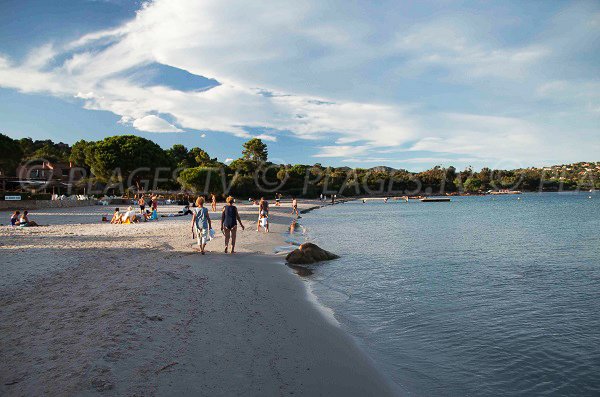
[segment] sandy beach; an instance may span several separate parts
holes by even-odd
[[[275,248],[286,244],[284,234],[292,219],[288,202],[279,207],[271,206],[271,234],[256,233],[256,206],[238,205],[247,230],[238,232],[237,254],[223,254],[223,237],[219,235],[209,243],[207,256],[194,251],[189,217],[162,218],[158,221],[128,225],[112,225],[100,222],[102,214],[110,214],[113,208],[96,206],[80,208],[31,211],[30,218],[49,227],[18,229],[0,226],[0,250],[2,277],[0,284],[0,358],[3,364],[0,370],[0,394],[9,396],[40,395],[393,395],[388,383],[345,331],[332,323],[310,302],[303,282],[284,263],[283,255],[274,253]],[[177,212],[178,206],[161,206],[159,214]],[[212,213],[214,230],[219,228],[220,212]],[[300,207],[305,209],[316,204],[304,201]],[[0,218],[7,221],[10,213],[2,212]]]

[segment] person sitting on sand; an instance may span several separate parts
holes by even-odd
[[[227,205],[223,208],[221,220],[221,230],[225,237],[225,253],[229,252],[228,251],[228,246],[231,237],[231,254],[235,253],[235,248],[237,229],[237,222],[241,227],[243,231],[245,229],[244,225],[243,225],[236,206],[234,204],[234,199],[231,195],[226,200]]]
[[[156,209],[153,209],[152,212],[147,211],[146,215],[145,216],[145,221],[158,220],[158,214]]]
[[[34,221],[29,220],[28,216],[28,212],[29,211],[25,210],[22,215],[19,221],[19,226],[24,227],[32,227],[41,226]]]
[[[119,208],[115,208],[115,211],[112,218],[110,222],[112,224],[120,224],[122,220],[121,221],[121,216]]]
[[[178,215],[183,216],[190,215],[188,214],[193,214],[190,208],[189,204],[188,204],[184,206],[182,210],[178,212]]]
[[[194,213],[190,210],[189,205],[185,205],[182,210],[178,211],[178,213],[172,214],[162,214],[161,217],[175,217],[186,216]]]
[[[11,216],[10,220],[11,226],[18,226],[19,224],[20,211],[15,211]]]
[[[204,207],[205,198],[201,196],[196,199],[196,208],[193,209],[192,228],[195,233],[197,240],[198,245],[200,248],[201,254],[204,255],[205,251],[206,243],[211,239],[210,233],[210,229],[212,229],[211,219],[210,218],[208,209]]]
[[[134,210],[132,206],[129,206],[127,212],[124,213],[121,218],[121,223],[126,224],[136,223],[138,220]]]

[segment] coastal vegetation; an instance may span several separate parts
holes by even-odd
[[[199,146],[189,149],[179,143],[166,150],[150,140],[132,135],[111,136],[99,141],[80,140],[71,146],[62,142],[56,143],[51,140],[13,139],[0,133],[0,174],[5,177],[16,177],[18,165],[34,161],[62,162],[81,169],[85,176],[73,184],[76,189],[91,183],[112,189],[116,193],[153,189],[157,190],[225,193],[251,197],[267,192],[313,197],[323,193],[350,196],[360,195],[425,194],[474,194],[503,189],[529,191],[554,191],[584,189],[600,189],[600,162],[584,162],[546,167],[506,170],[483,168],[479,171],[469,168],[460,171],[453,167],[436,166],[421,173],[387,167],[362,168],[329,167],[318,164],[277,164],[269,162],[267,144],[254,137],[244,144],[241,157],[227,164],[212,157]]]

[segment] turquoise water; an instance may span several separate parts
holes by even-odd
[[[600,193],[564,194],[545,193],[516,196],[456,197],[449,203],[351,202],[315,211],[301,218],[311,240],[343,257],[319,266],[311,277],[314,291],[321,303],[333,310],[338,321],[357,338],[406,394],[421,396],[505,395],[518,396],[547,395],[600,395]]]

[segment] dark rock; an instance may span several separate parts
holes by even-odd
[[[339,256],[325,250],[312,243],[304,243],[297,249],[289,253],[286,257],[287,262],[293,264],[310,264],[327,260],[337,259]]]

